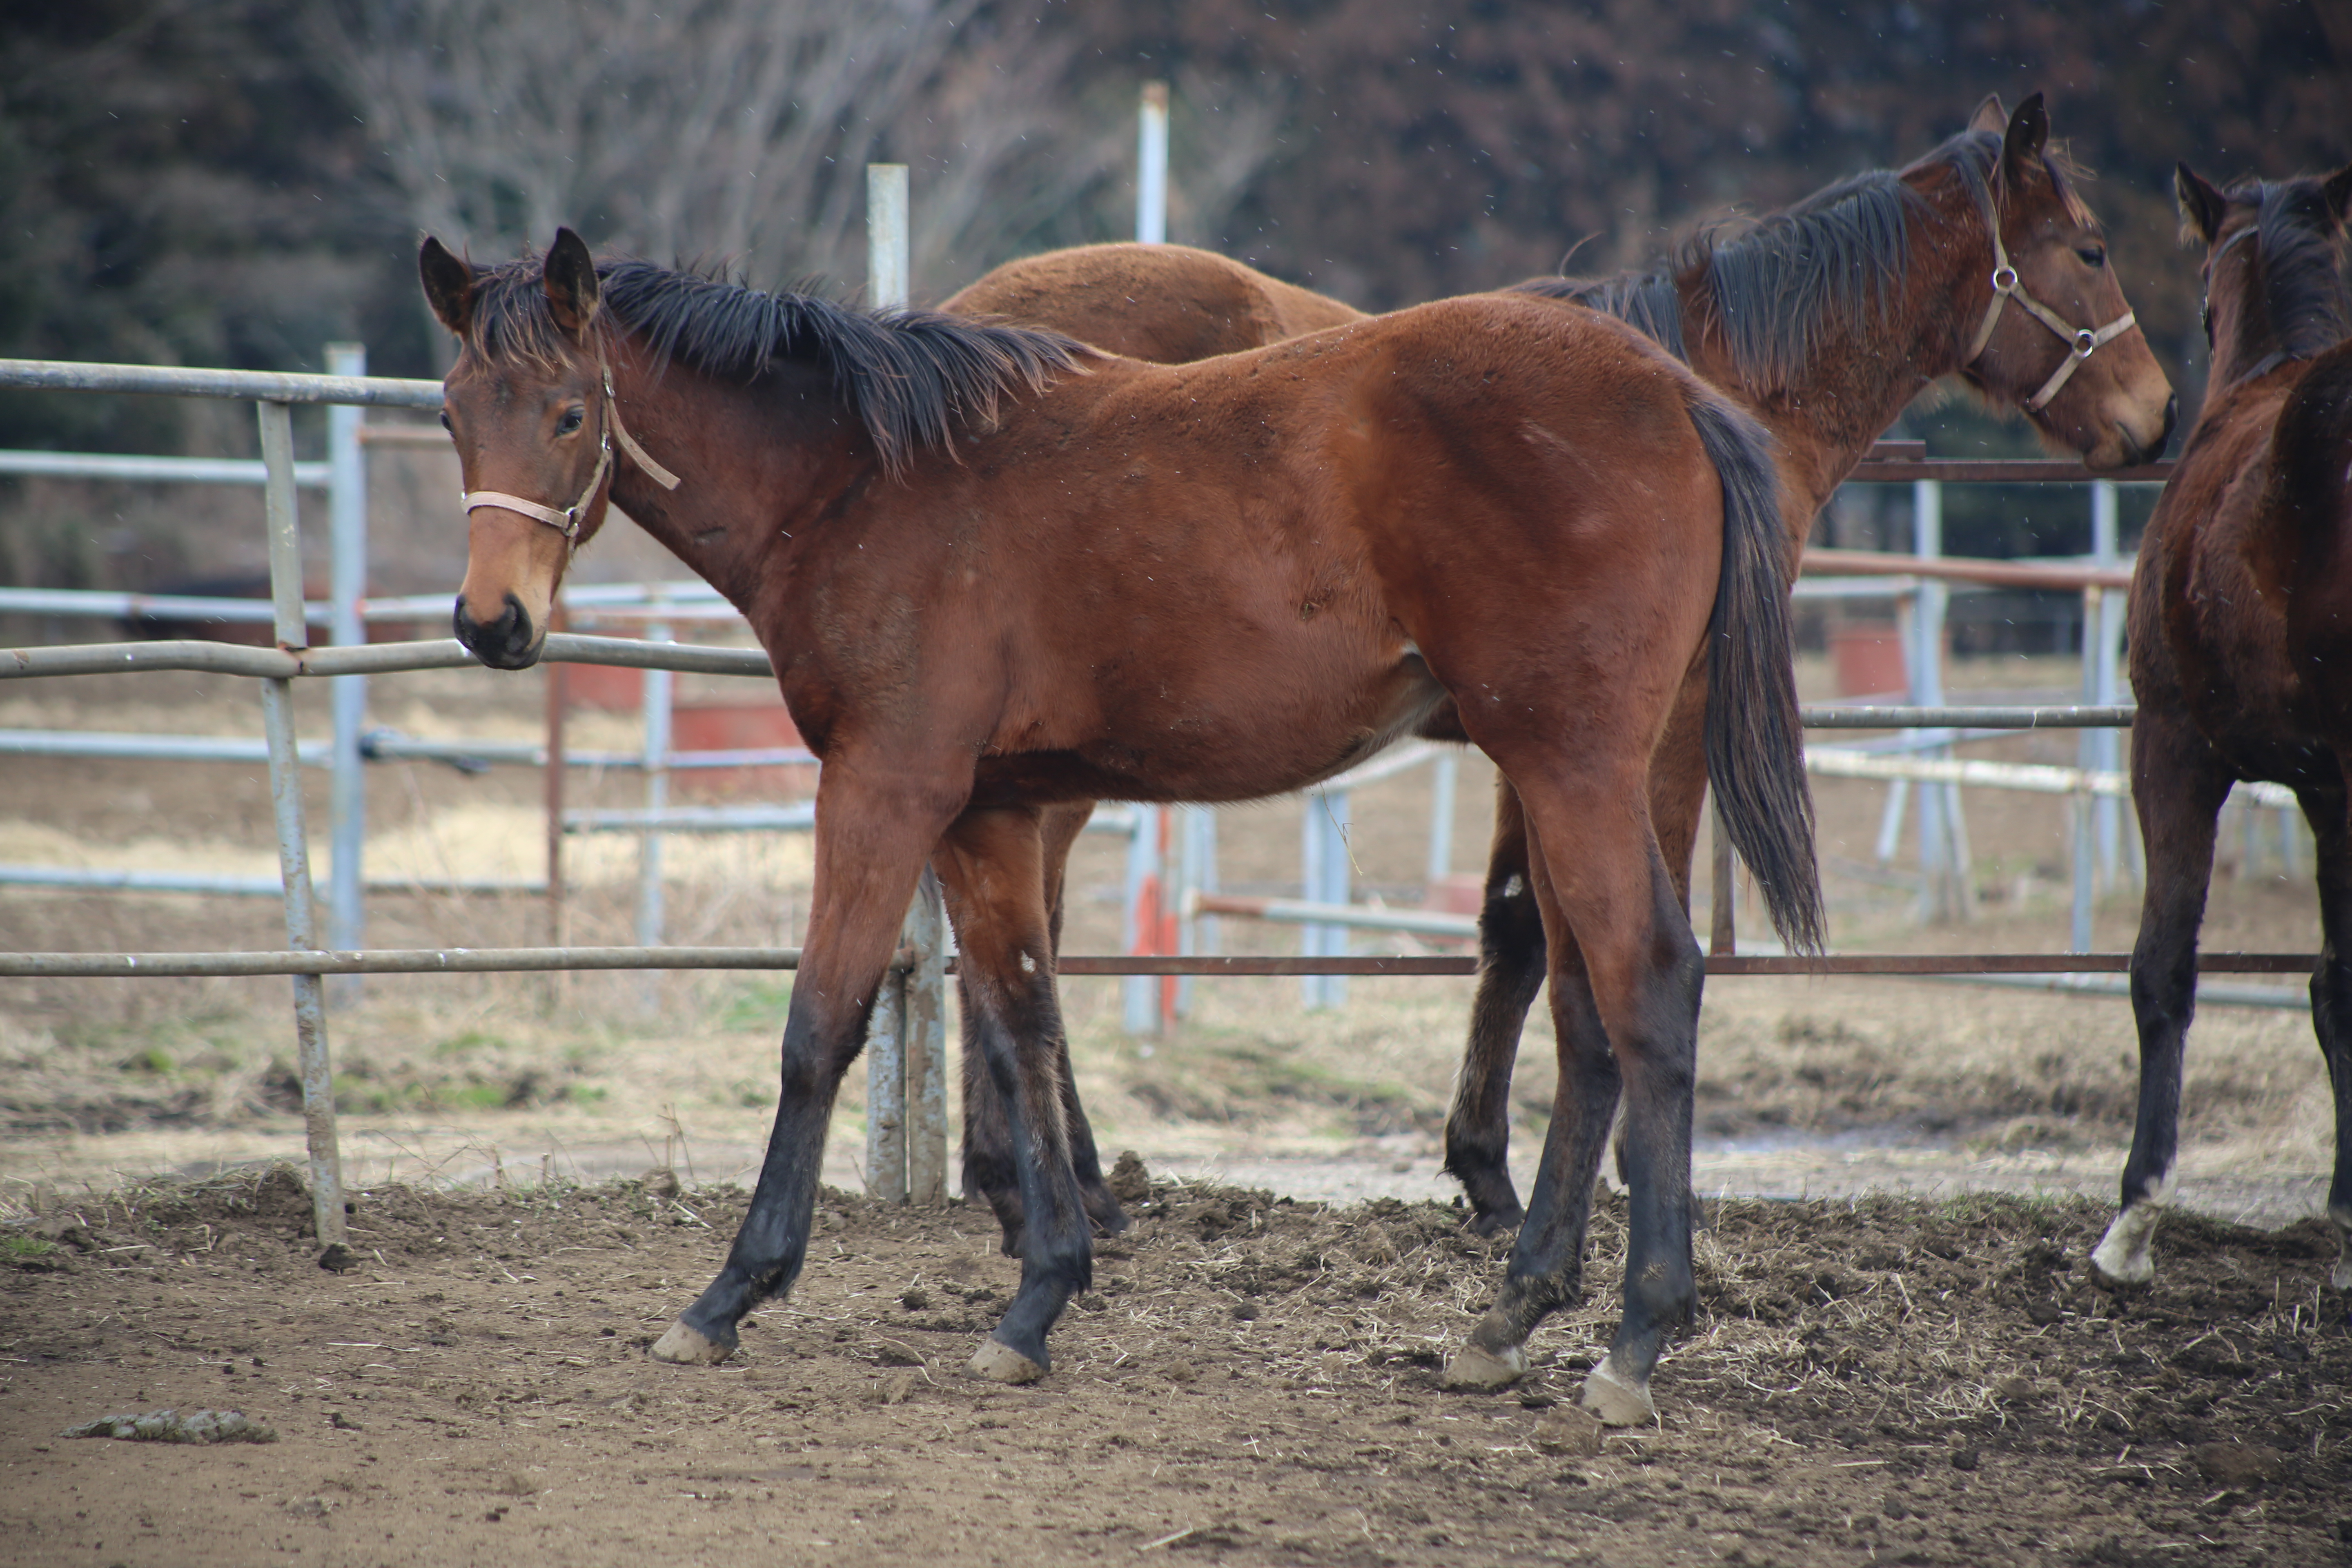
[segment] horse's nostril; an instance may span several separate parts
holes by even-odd
[[[486,624],[472,616],[461,595],[453,612],[453,628],[458,640],[484,663],[500,668],[520,668],[531,662],[533,629],[530,620],[517,598],[509,593],[498,617]]]

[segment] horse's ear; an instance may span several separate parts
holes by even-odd
[[[2021,173],[2026,163],[2041,155],[2048,141],[2049,122],[2043,94],[2037,90],[2023,100],[2008,121],[2004,135],[2003,161],[2011,173]]]
[[[2328,176],[2323,183],[2322,192],[2334,225],[2340,230],[2347,225],[2347,210],[2352,210],[2352,163]]]
[[[451,253],[436,237],[427,236],[419,251],[419,268],[423,287],[430,306],[438,320],[453,334],[462,339],[467,335],[470,322],[474,274],[471,265]]]
[[[2210,247],[2219,234],[2226,212],[2227,199],[2224,195],[2182,162],[2176,164],[2175,193],[2181,217],[2181,238],[2185,244]]]
[[[599,301],[599,285],[593,258],[583,241],[570,227],[560,227],[543,262],[543,289],[551,312],[560,325],[575,335],[583,331],[594,316]]]
[[[2005,130],[2010,117],[1997,92],[1987,96],[1971,115],[1968,129],[1972,132],[1990,132],[2000,135]]]

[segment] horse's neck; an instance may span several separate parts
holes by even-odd
[[[664,489],[635,462],[617,452],[611,499],[651,536],[747,616],[772,584],[777,557],[789,552],[806,523],[856,483],[866,466],[845,432],[854,422],[837,416],[829,385],[814,371],[823,393],[813,399],[771,384],[772,377],[748,387],[673,367],[656,373],[630,373],[615,368],[626,427],[650,457],[678,477],[676,489]]]
[[[1927,385],[1960,368],[1957,329],[1937,308],[1950,295],[1958,272],[1977,265],[1976,245],[1958,220],[1939,209],[1913,238],[1911,273],[1891,285],[1885,314],[1859,330],[1841,321],[1826,322],[1811,342],[1803,362],[1778,386],[1759,386],[1739,372],[1718,331],[1696,333],[1692,343],[1695,367],[1713,384],[1733,391],[1779,438],[1782,447],[1784,478],[1805,497],[1807,520],[1819,510]],[[1710,307],[1690,295],[1707,287],[1700,268],[1683,286],[1685,321]]]

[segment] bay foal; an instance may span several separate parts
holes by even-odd
[[[1597,280],[1533,279],[1517,289],[1606,311],[1641,327],[1757,417],[1776,436],[1790,549],[1878,437],[1929,382],[1957,373],[1990,404],[2024,410],[2050,444],[2100,469],[2140,462],[2161,448],[2172,425],[2172,390],[2130,318],[2100,226],[2077,193],[2066,163],[2050,152],[2047,111],[2038,93],[2010,112],[1988,98],[1965,131],[1900,171],[1871,171],[1834,184],[1731,239],[1703,238],[1664,272]],[[1173,363],[1363,317],[1350,307],[1184,247],[1084,247],[1007,264],[947,300],[945,309],[1044,324],[1126,354]],[[1545,933],[1530,880],[1526,819],[1508,780],[1502,779],[1482,911],[1480,984],[1445,1139],[1447,1168],[1465,1184],[1476,1229],[1490,1234],[1519,1226],[1524,1214],[1507,1166],[1510,1082],[1524,1018],[1547,974]],[[1685,908],[1706,780],[1699,740],[1707,691],[1705,669],[1694,668],[1653,764],[1651,816]],[[989,1195],[1014,1247],[1020,1204],[1003,1165],[1001,1123],[984,1083],[967,1081],[966,1189]],[[1046,814],[1045,858],[1057,906],[1062,864],[1088,809],[1080,804]],[[2093,334],[2126,322],[2086,355],[1995,286],[2006,270],[2008,289]],[[1454,1370],[1464,1380],[1516,1375],[1508,1358],[1489,1364],[1474,1353]],[[1460,738],[1448,710],[1424,722],[1424,735]],[[1089,1203],[1110,1224],[1118,1207],[1105,1190]],[[1071,1090],[1072,1127],[1085,1127]]]
[[[534,663],[570,556],[616,503],[742,610],[767,650],[795,721],[821,759],[812,913],[785,1027],[777,1117],[750,1211],[718,1276],[653,1347],[660,1360],[711,1363],[732,1352],[742,1316],[791,1286],[804,1260],[826,1123],[925,862],[940,869],[992,1082],[1004,1107],[1024,1217],[1021,1288],[971,1370],[1013,1383],[1046,1373],[1046,1333],[1092,1268],[1058,1075],[1063,1046],[1037,817],[1049,805],[1095,799],[1234,801],[1299,788],[1339,772],[1445,707],[1519,791],[1577,1114],[1552,1125],[1558,1210],[1526,1229],[1549,1249],[1515,1268],[1475,1342],[1504,1359],[1575,1287],[1594,1172],[1622,1087],[1632,1193],[1624,1316],[1583,1397],[1609,1421],[1640,1420],[1663,1341],[1692,1309],[1688,1153],[1701,959],[1649,819],[1649,764],[1693,665],[1709,668],[1706,763],[1737,844],[1792,945],[1817,945],[1822,917],[1787,637],[1787,554],[1768,436],[1654,344],[1612,319],[1521,298],[1447,301],[1181,368],[1096,354],[1056,334],[924,312],[870,313],[631,262],[597,265],[568,230],[541,259],[479,272],[429,239],[419,258],[429,301],[461,345],[445,402],[466,480],[470,550],[455,627],[484,663],[514,669]]]
[[[2343,1248],[2332,1282],[2352,1289],[2352,300],[2341,266],[2352,166],[2328,176],[2242,184],[2221,192],[2181,164],[2175,180],[2185,239],[2205,247],[2206,326],[2211,349],[2206,401],[2142,539],[2128,603],[2129,668],[2138,710],[2132,733],[2132,784],[2147,863],[2141,921],[2131,963],[2131,991],[2142,1056],[2137,1124],[2116,1217],[2091,1257],[2093,1273],[2109,1284],[2141,1284],[2153,1278],[2152,1231],[2174,1192],[2183,1050],[2194,1007],[2197,944],[2210,875],[2218,815],[2235,781],[2273,781],[2293,788],[2315,837],[2323,949],[2310,985],[2314,1026],[2332,1081],[2337,1136],[2328,1208]]]

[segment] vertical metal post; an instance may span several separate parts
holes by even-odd
[[[905,309],[911,298],[908,176],[906,164],[870,163],[866,166],[867,195],[868,301],[876,309]]]
[[[1138,195],[1136,237],[1140,244],[1161,244],[1166,242],[1168,195],[1168,135],[1169,88],[1166,82],[1155,81],[1143,84],[1139,108]]]
[[[1350,802],[1348,791],[1318,790],[1307,793],[1302,840],[1302,870],[1307,901],[1345,905],[1350,899],[1349,858],[1346,836],[1350,820]],[[1349,949],[1349,933],[1346,927],[1312,924],[1302,927],[1302,954],[1321,957],[1344,956]],[[1345,1004],[1346,977],[1336,975],[1302,976],[1303,1003],[1309,1008],[1336,1008]]]
[[[1217,865],[1217,816],[1213,806],[1189,805],[1180,808],[1181,837],[1179,910],[1189,910],[1191,893],[1213,894],[1220,889]],[[1217,918],[1187,913],[1180,923],[1178,951],[1184,955],[1207,954],[1220,951]],[[1180,1017],[1190,1014],[1194,995],[1194,977],[1184,976],[1177,990],[1177,1013]]]
[[[315,1229],[321,1247],[344,1241],[347,1235],[329,1042],[320,976],[300,975],[293,978],[293,996]],[[289,951],[316,951],[318,944],[290,679],[265,679],[260,684]],[[276,637],[281,647],[297,651],[308,648],[289,410],[285,404],[264,402],[257,405],[262,455],[267,472],[265,501]]]
[[[943,1208],[948,1199],[948,1161],[946,1060],[946,928],[941,890],[936,875],[927,867],[904,927],[913,955],[913,966],[904,979],[903,1023],[908,1197],[912,1204]]]
[[[1165,868],[1161,857],[1163,806],[1139,804],[1130,808],[1133,817],[1124,877],[1123,950],[1130,955],[1153,954],[1160,951],[1163,916]],[[1157,1035],[1160,1026],[1160,984],[1158,976],[1127,976],[1122,982],[1122,1027],[1129,1036],[1147,1037]]]
[[[2070,817],[2072,892],[2070,937],[2072,952],[2091,952],[2095,870],[2094,821],[2094,800],[2086,779],[2073,795]],[[2098,689],[2097,649],[2101,589],[2086,588],[2083,592],[2083,661],[2081,681],[2083,700],[2087,703],[2095,701]],[[2102,732],[2084,729],[2078,741],[2078,762],[2084,771],[2096,764],[2095,737]]]
[[[645,803],[648,813],[663,812],[667,803],[668,764],[672,744],[673,673],[667,669],[646,669],[642,689]],[[657,946],[663,942],[664,910],[663,834],[651,828],[640,839],[639,893],[637,917],[637,942],[643,946]],[[645,636],[649,642],[665,643],[672,640],[671,626],[666,622],[650,622]],[[659,605],[667,596],[656,585],[654,601]]]
[[[2125,595],[2105,588],[2095,595],[2097,613],[2095,623],[2086,611],[2084,632],[2086,673],[2090,679],[2085,701],[2103,706],[2120,703],[2120,668],[2124,630]],[[2109,569],[2120,563],[2118,487],[2113,480],[2097,480],[2092,484],[2093,558],[2095,565]],[[2111,796],[2095,797],[2093,806],[2100,885],[2112,889],[2117,882],[2122,802]],[[2083,731],[2084,766],[2113,772],[2119,767],[2120,736],[2116,730],[2101,728]]]
[[[1440,752],[1433,763],[1431,815],[1426,876],[1426,886],[1433,896],[1451,873],[1453,862],[1453,837],[1458,784],[1459,755],[1451,749]]]
[[[551,662],[545,665],[545,754],[544,799],[546,818],[545,887],[548,942],[554,947],[565,945],[567,939],[563,853],[567,763],[566,723],[569,702],[568,663]],[[560,599],[551,607],[550,632],[568,630],[567,617]],[[557,976],[558,995],[562,994],[566,971]]]
[[[906,974],[894,964],[883,973],[870,1016],[866,1044],[867,1084],[866,1177],[868,1196],[879,1202],[899,1204],[907,1200],[908,1159],[906,1118],[908,1018]]]
[[[1973,902],[1958,785],[1923,784],[1918,790],[1922,884],[1920,915],[1929,924],[1969,919]],[[1916,587],[1909,660],[1910,701],[1919,706],[1939,706],[1945,701],[1942,671],[1949,589],[1941,581],[1923,579]],[[1915,552],[1926,558],[1942,554],[1941,482],[1924,479],[1914,484]],[[1949,747],[1938,745],[1920,754],[1939,759],[1951,756]]]
[[[363,948],[365,784],[361,743],[366,704],[366,678],[347,674],[330,681],[332,709],[329,946],[343,951]],[[366,468],[360,433],[364,411],[357,405],[333,405],[327,409],[331,556],[330,636],[335,646],[355,646],[367,640],[360,605],[367,589]],[[367,358],[363,345],[338,342],[325,346],[326,369],[331,375],[364,376]],[[331,999],[344,1006],[357,1000],[362,987],[361,976],[336,976],[330,984]]]

